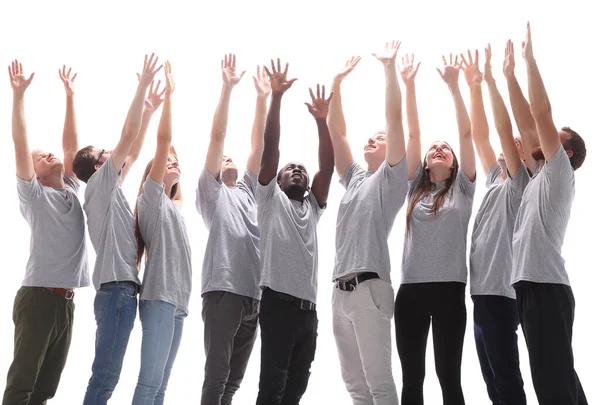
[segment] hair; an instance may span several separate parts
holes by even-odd
[[[139,224],[139,218],[138,203],[136,199],[136,204],[134,210],[135,225],[134,232],[137,242],[137,253],[136,264],[139,270],[141,264],[142,258],[147,249],[147,247],[142,236]],[[171,200],[182,200],[182,192],[178,181],[172,188],[169,196]],[[152,159],[146,166],[138,192],[138,198],[143,189],[143,186],[151,170],[154,159]],[[170,154],[177,156],[177,155],[173,147],[171,147]]]
[[[564,148],[566,150],[571,150],[573,153],[570,159],[570,163],[574,171],[581,167],[586,157],[586,152],[587,154],[585,143],[583,139],[577,132],[567,126],[561,128],[561,130],[571,135],[569,139],[565,141]]]
[[[96,171],[95,166],[96,160],[97,162],[97,157],[93,155],[94,147],[90,145],[83,148],[77,152],[72,163],[73,163],[73,171],[78,179],[86,183],[89,179]]]
[[[412,195],[407,209],[406,220],[406,234],[410,233],[410,221],[412,214],[414,208],[418,202],[435,190],[435,185],[431,181],[429,177],[429,169],[425,169],[427,162],[427,157],[425,156],[422,165],[424,173],[421,176],[418,183],[415,187],[415,190]],[[446,179],[444,188],[434,197],[433,208],[434,215],[436,215],[443,203],[446,196],[451,190],[451,188],[457,176],[459,168],[459,163],[453,150],[450,147],[453,157],[453,166],[450,177]]]

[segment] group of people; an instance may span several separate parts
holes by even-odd
[[[316,348],[318,322],[316,308],[318,257],[317,224],[327,205],[334,169],[345,189],[337,214],[332,299],[333,329],[344,382],[354,405],[422,404],[427,338],[432,323],[436,370],[445,404],[465,404],[461,383],[462,352],[466,326],[467,236],[476,184],[476,152],[485,173],[487,191],[474,221],[469,259],[476,346],[490,400],[495,404],[527,404],[520,371],[516,332],[520,323],[526,341],[535,391],[540,404],[588,404],[574,368],[571,341],[575,303],[561,252],[574,194],[574,171],[582,165],[586,152],[583,139],[569,127],[557,129],[534,55],[529,24],[522,51],[527,70],[529,103],[524,96],[515,76],[514,46],[510,40],[506,46],[503,70],[507,81],[511,106],[520,136],[514,136],[510,117],[492,74],[490,46],[486,47],[483,73],[479,67],[479,53],[450,57],[438,71],[448,88],[455,107],[459,138],[458,155],[445,140],[435,142],[422,153],[415,81],[420,65],[406,55],[398,69],[395,61],[401,43],[394,41],[374,56],[382,63],[385,76],[385,129],[371,136],[364,148],[365,168],[354,160],[347,138],[340,85],[361,60],[354,56],[334,78],[330,93],[318,84],[306,105],[317,126],[319,168],[312,180],[302,162],[279,163],[280,113],[284,96],[294,83],[279,59],[257,70],[253,79],[257,93],[250,154],[240,177],[237,166],[224,152],[231,95],[245,73],[237,69],[235,55],[226,55],[222,63],[222,90],[214,116],[205,165],[200,174],[195,203],[209,233],[202,269],[202,314],[206,357],[201,405],[229,405],[244,376],[260,324],[261,364],[257,404],[298,404],[307,387]],[[14,96],[12,126],[21,214],[31,226],[31,250],[24,281],[14,301],[14,360],[9,370],[3,405],[42,405],[55,394],[72,340],[74,289],[89,285],[85,228],[97,255],[91,280],[97,292],[93,306],[97,325],[94,362],[83,405],[107,404],[118,382],[125,354],[138,311],[143,330],[140,372],[132,403],[162,405],[182,334],[192,287],[191,248],[180,209],[182,202],[178,156],[172,145],[171,103],[175,85],[170,63],[159,64],[154,54],[146,58],[118,145],[110,151],[93,145],[79,149],[71,68],[58,71],[66,91],[66,115],[63,136],[64,161],[45,151],[28,149],[23,97],[34,75],[26,76],[18,60],[8,68]],[[162,104],[155,155],[144,171],[133,211],[120,188],[142,148],[151,117]],[[400,272],[401,284],[394,301],[387,236],[406,200],[407,206],[404,252]],[[495,125],[503,152],[497,156],[491,145],[482,92],[483,82],[487,85]],[[402,368],[402,389],[399,397],[392,373],[391,318]],[[470,89],[470,115],[463,100],[459,84],[461,70]],[[398,74],[404,83],[408,139],[404,131],[402,97]],[[83,205],[77,197],[80,181],[86,183]],[[155,75],[163,68],[165,85],[161,91]]]

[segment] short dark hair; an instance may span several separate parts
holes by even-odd
[[[86,183],[89,179],[95,172],[95,164],[97,160],[97,157],[93,155],[94,147],[90,145],[83,148],[77,152],[73,161],[73,170],[78,179]]]
[[[563,146],[565,150],[571,150],[573,153],[569,160],[574,171],[580,168],[585,160],[587,153],[585,143],[583,139],[578,133],[567,126],[560,129],[572,136],[568,139]]]

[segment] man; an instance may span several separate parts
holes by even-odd
[[[264,130],[270,84],[266,75],[259,67],[254,81],[257,93],[255,116],[251,137],[251,149],[242,179],[238,182],[237,168],[230,157],[223,156],[230,98],[233,88],[238,84],[245,72],[237,72],[235,55],[225,56],[222,66],[223,85],[220,99],[214,116],[206,162],[198,183],[196,206],[209,232],[203,265],[202,286],[204,333],[204,342],[206,358],[201,405],[230,405],[234,394],[240,387],[256,338],[260,292],[258,285],[260,280],[259,237],[255,195],[257,179],[264,142]]]
[[[16,59],[9,68],[9,73],[13,95],[12,133],[15,150],[17,189],[20,202],[20,211],[31,227],[31,239],[30,254],[23,283],[16,296],[13,311],[13,318],[15,326],[14,345],[14,359],[8,372],[7,384],[3,399],[3,405],[45,404],[47,400],[54,397],[68,356],[72,334],[74,310],[74,288],[89,286],[89,279],[85,241],[85,225],[83,213],[77,195],[79,185],[73,172],[72,161],[78,147],[78,140],[74,110],[73,76],[63,68],[59,73],[66,90],[67,104],[63,140],[64,164],[52,154],[38,150],[30,151],[28,143],[24,111],[24,95],[34,76],[26,78],[21,64]]]
[[[342,80],[356,65],[361,58],[351,58],[343,70],[334,78],[332,87],[333,95],[328,121],[335,153],[335,167],[346,191],[341,201],[338,216],[336,234],[336,256],[333,278],[334,284],[332,302],[334,336],[336,341],[343,379],[354,405],[389,405],[398,404],[398,397],[392,373],[391,356],[391,321],[394,310],[394,294],[391,282],[389,250],[387,240],[395,219],[405,200],[408,184],[405,144],[402,117],[402,99],[395,62],[400,43],[396,41],[374,56],[383,64],[386,80],[385,100],[386,130],[371,137],[364,148],[364,157],[367,164],[367,171],[354,161],[346,135],[346,128],[341,99],[340,88]]]
[[[316,298],[317,292],[318,249],[316,227],[322,213],[325,208],[334,167],[334,152],[326,120],[331,96],[326,100],[324,86],[317,89],[317,96],[310,90],[312,104],[307,104],[309,111],[316,120],[319,138],[319,169],[310,188],[306,167],[298,162],[289,162],[278,173],[280,129],[280,109],[283,96],[296,79],[287,79],[288,64],[282,72],[279,58],[276,66],[272,60],[272,72],[265,68],[271,83],[272,95],[264,137],[264,147],[258,179],[257,197],[261,260],[261,282],[262,294],[259,311],[259,319],[261,331],[261,369],[257,405],[276,404],[298,404],[307,387],[310,371],[316,348],[317,330]]]
[[[124,357],[137,312],[137,295],[140,284],[136,265],[137,245],[134,233],[134,215],[120,187],[140,153],[151,116],[162,102],[158,89],[160,82],[155,86],[151,85],[156,69],[157,58],[152,54],[150,58],[146,56],[143,71],[139,78],[139,83],[122,131],[121,138],[113,151],[106,151],[89,145],[78,152],[73,162],[74,170],[79,179],[87,183],[83,208],[86,212],[90,238],[96,252],[96,259],[93,275],[93,284],[97,291],[94,303],[94,310],[97,326],[94,361],[92,367],[92,373],[84,399],[84,405],[106,404],[111,397],[120,377]],[[145,104],[147,87],[152,86]]]
[[[474,327],[475,341],[481,369],[490,399],[494,405],[526,405],[523,380],[520,372],[517,333],[519,322],[515,293],[510,283],[512,264],[512,242],[513,229],[523,192],[530,179],[525,165],[521,159],[520,142],[513,138],[511,121],[492,74],[491,65],[491,49],[488,44],[483,76],[479,69],[479,54],[476,50],[474,62],[469,51],[469,62],[463,57],[464,74],[471,90],[471,117],[474,144],[487,177],[486,185],[488,190],[484,197],[473,225],[470,259],[470,276],[471,293],[474,304]],[[481,85],[483,80],[487,82],[496,129],[498,133],[503,152],[497,159],[489,138],[489,128],[485,113]]]
[[[584,392],[574,367],[572,344],[572,330],[574,319],[575,301],[561,253],[575,191],[575,171],[583,164],[586,154],[585,142],[576,132],[567,127],[557,130],[553,121],[551,106],[533,53],[530,27],[528,23],[526,39],[523,43],[523,56],[527,65],[528,90],[532,113],[539,137],[540,148],[533,151],[533,158],[546,160],[543,168],[534,176],[525,190],[516,220],[513,241],[513,265],[511,283],[515,287],[519,316],[528,349],[533,384],[540,405],[557,404],[565,405],[588,404]]]

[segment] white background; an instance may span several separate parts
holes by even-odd
[[[573,343],[577,369],[590,404],[600,402],[597,366],[600,362],[597,332],[599,306],[597,294],[600,278],[597,258],[599,217],[597,209],[598,133],[598,54],[596,40],[600,32],[592,18],[594,3],[575,0],[564,2],[506,0],[486,3],[472,0],[421,2],[371,1],[352,6],[348,2],[308,0],[301,2],[262,1],[227,1],[209,5],[198,2],[81,2],[57,0],[3,3],[0,7],[0,60],[7,66],[13,58],[20,58],[27,74],[35,70],[36,76],[26,95],[26,115],[31,148],[45,148],[59,155],[64,114],[64,91],[56,70],[65,63],[76,70],[77,109],[81,147],[91,143],[110,150],[116,144],[137,83],[135,73],[142,69],[144,52],[171,59],[177,84],[174,100],[174,142],[180,157],[185,205],[183,209],[193,249],[194,289],[182,343],[167,393],[167,404],[199,404],[204,364],[200,287],[201,266],[207,234],[194,205],[195,186],[205,158],[213,112],[221,89],[220,60],[225,52],[237,52],[238,64],[250,71],[232,95],[226,152],[242,167],[249,150],[255,95],[250,74],[274,56],[290,62],[289,77],[299,78],[284,98],[282,110],[281,163],[294,159],[305,162],[313,175],[317,165],[317,128],[302,102],[309,101],[307,87],[323,82],[328,88],[332,77],[351,55],[361,55],[364,59],[343,84],[343,98],[350,142],[357,161],[362,162],[362,148],[370,135],[384,127],[384,76],[381,64],[369,55],[391,39],[403,40],[400,53],[413,52],[423,64],[417,78],[417,92],[424,148],[435,139],[447,140],[458,151],[457,132],[451,96],[434,68],[441,66],[441,53],[459,52],[476,47],[482,52],[487,42],[492,42],[494,72],[507,104],[509,100],[501,70],[505,42],[509,37],[515,41],[517,72],[522,87],[526,89],[524,64],[517,47],[524,35],[526,20],[532,20],[534,50],[551,99],[556,125],[570,125],[586,139],[588,156],[583,168],[577,171],[577,191],[563,252],[577,303]],[[1,221],[3,225],[3,287],[0,296],[0,378],[4,379],[13,355],[12,304],[21,282],[29,252],[29,228],[18,212],[12,142],[10,134],[11,94],[7,75],[0,96],[1,151],[0,169],[5,175],[6,198],[2,199]],[[328,208],[319,225],[320,285],[318,299],[319,339],[309,387],[302,402],[308,404],[351,403],[341,378],[332,330],[330,301],[336,213],[343,190],[335,175]],[[74,335],[68,360],[54,404],[81,404],[90,374],[94,351],[93,287],[77,290]],[[474,347],[472,327],[472,303],[467,299],[468,318],[463,357],[463,388],[467,404],[489,403]],[[139,369],[141,326],[136,322],[112,404],[130,404]],[[143,168],[154,152],[159,111],[154,118],[140,159],[123,187],[129,200],[134,203]],[[253,404],[257,395],[260,343],[258,338],[243,385],[233,400],[238,404]],[[404,230],[404,208],[389,239],[394,287],[397,292]],[[429,341],[425,395],[427,404],[442,404]],[[536,404],[524,342],[520,334],[522,367],[529,403]],[[474,216],[484,192],[484,175],[479,168]],[[499,152],[486,90],[484,90],[492,141]],[[400,363],[394,348],[393,364],[397,386],[401,390]],[[469,91],[461,77],[465,102],[469,103]],[[88,244],[90,268],[96,256]]]

